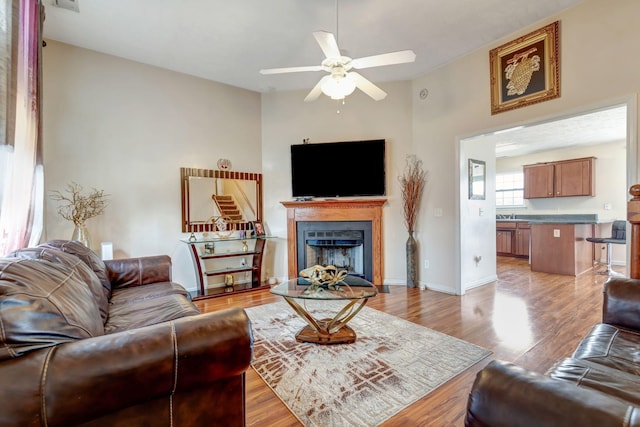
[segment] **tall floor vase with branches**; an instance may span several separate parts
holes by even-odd
[[[417,243],[414,236],[414,229],[422,193],[427,180],[428,174],[423,168],[422,163],[415,155],[407,156],[405,169],[403,174],[398,178],[401,187],[403,204],[404,221],[409,235],[406,245],[406,265],[407,271],[406,284],[408,288],[414,288],[419,284],[418,275]]]

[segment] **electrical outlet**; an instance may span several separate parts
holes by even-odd
[[[560,230],[558,229],[554,229],[553,232],[553,236],[556,237],[560,237]]]
[[[437,217],[442,217],[443,215],[443,209],[441,208],[434,208],[434,216]]]
[[[430,268],[430,264],[428,259],[425,259],[424,262],[424,267],[425,269],[429,269]]]

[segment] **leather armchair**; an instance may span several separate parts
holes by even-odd
[[[543,375],[528,371],[511,363],[495,360],[478,373],[469,396],[465,423],[466,427],[499,427],[503,426],[568,427],[578,426],[585,427],[640,426],[640,329],[640,280],[620,278],[610,278],[604,287],[603,322],[595,326],[581,341],[571,357],[560,360]]]

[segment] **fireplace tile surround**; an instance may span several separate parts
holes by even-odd
[[[332,222],[349,221],[370,221],[371,227],[372,283],[379,285],[383,285],[383,267],[382,208],[387,200],[383,198],[363,198],[355,199],[351,198],[343,199],[315,199],[304,201],[285,201],[280,203],[287,208],[287,238],[288,260],[288,278],[297,277],[300,269],[298,262],[298,239],[297,234],[298,222],[328,221]]]

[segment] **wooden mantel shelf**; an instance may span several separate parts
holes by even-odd
[[[284,201],[280,203],[287,208],[288,264],[288,278],[298,277],[297,254],[297,222],[304,221],[371,221],[372,225],[373,283],[377,285],[383,285],[383,271],[382,206],[388,201],[383,198],[359,199],[345,199],[338,198],[334,199],[314,199],[307,201]]]

